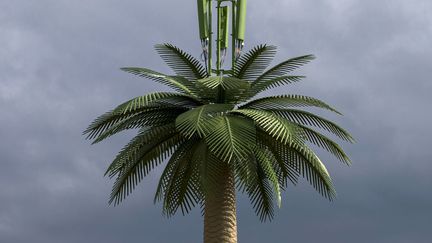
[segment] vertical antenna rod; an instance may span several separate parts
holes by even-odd
[[[236,51],[235,53],[236,34],[235,34],[237,30],[236,21],[237,23],[236,17],[237,19],[237,13],[236,0],[232,0],[232,32],[231,36],[232,40],[232,54],[231,52],[232,58],[232,70],[234,73],[234,69],[236,64]]]
[[[212,13],[212,5],[213,1],[217,1],[217,36],[216,43],[217,47],[216,52],[217,56],[216,67],[216,74],[221,75],[221,67],[226,56],[226,52],[228,48],[229,36],[229,6],[221,6],[223,2],[231,2],[232,6],[232,16],[231,20],[232,26],[231,36],[232,40],[232,72],[235,68],[236,60],[240,55],[244,45],[246,21],[247,0],[197,0],[198,10],[199,32],[202,48],[202,58],[206,65],[208,76],[212,76],[214,70],[212,70],[213,33],[212,24],[213,20]]]
[[[226,52],[229,45],[229,6],[218,7],[218,48],[220,53],[219,54],[219,69],[221,68],[224,62],[226,56]]]
[[[201,59],[206,63],[207,63],[209,51],[208,49],[209,41],[209,24],[208,26],[209,19],[208,12],[209,14],[208,4],[208,0],[197,0],[198,14],[199,29],[199,33],[201,41],[202,51]],[[208,72],[207,67],[208,69],[207,64],[206,69]]]
[[[245,34],[246,18],[247,4],[247,0],[237,0],[237,6],[236,27],[236,37],[237,41],[236,46],[236,57],[237,59],[240,55],[244,45]]]

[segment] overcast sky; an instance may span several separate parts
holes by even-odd
[[[0,0],[0,242],[5,243],[94,243],[148,242],[153,243],[184,242],[201,242],[203,225],[199,209],[184,217],[180,215],[168,220],[162,216],[160,205],[152,203],[159,171],[152,173],[124,203],[115,208],[107,204],[112,182],[102,175],[109,162],[134,133],[129,132],[92,147],[80,133],[97,116],[129,98],[166,88],[147,80],[134,77],[118,69],[124,66],[142,66],[165,72],[170,72],[154,51],[153,44],[169,42],[178,45],[196,56],[200,54],[195,7],[197,1],[95,0],[82,1],[60,0]],[[343,118],[326,113],[326,117],[338,122],[352,133],[358,142],[354,145],[342,144],[354,161],[351,167],[345,167],[320,149],[319,153],[329,168],[338,192],[338,199],[331,203],[320,197],[306,182],[284,192],[282,206],[271,223],[260,223],[248,201],[240,196],[238,205],[239,243],[279,242],[386,243],[429,242],[432,237],[432,164],[431,133],[432,116],[430,112],[432,84],[432,0],[286,0],[258,1],[250,0],[248,8],[246,49],[263,42],[279,46],[276,62],[293,56],[314,53],[318,59],[299,72],[309,77],[301,83],[278,89],[276,93],[299,93],[323,99],[344,113]]]

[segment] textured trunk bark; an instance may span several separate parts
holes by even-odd
[[[207,196],[205,201],[204,224],[204,243],[237,243],[237,233],[236,210],[235,182],[234,177],[230,170],[227,168],[225,175],[219,178],[219,182],[217,187],[215,187],[211,194]]]

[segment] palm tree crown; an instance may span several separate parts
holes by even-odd
[[[335,135],[344,141],[353,142],[351,135],[337,124],[300,108],[318,107],[340,114],[334,108],[315,98],[299,95],[282,95],[253,99],[258,94],[268,89],[302,80],[304,76],[295,76],[290,73],[314,59],[313,55],[308,55],[292,58],[268,69],[268,67],[276,52],[276,47],[268,45],[261,45],[254,48],[239,58],[234,68],[218,76],[211,76],[204,66],[190,55],[170,44],[163,44],[155,46],[163,60],[173,69],[176,75],[167,75],[144,68],[129,67],[122,70],[169,86],[178,92],[156,92],[131,99],[99,117],[85,130],[85,134],[96,143],[126,129],[139,129],[138,135],[131,140],[120,152],[108,168],[105,174],[116,178],[109,203],[119,204],[150,171],[167,160],[156,191],[155,201],[163,201],[163,213],[169,216],[173,215],[180,209],[182,213],[188,213],[195,205],[203,205],[207,196],[218,186],[220,176],[224,176],[227,170],[233,175],[236,189],[248,195],[259,218],[264,221],[273,217],[275,205],[281,205],[281,192],[290,184],[296,184],[300,176],[305,177],[319,193],[330,200],[335,197],[335,191],[327,169],[309,145],[311,144],[324,148],[345,164],[350,164],[350,160],[338,144],[311,127],[319,128]]]

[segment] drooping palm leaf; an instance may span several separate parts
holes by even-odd
[[[135,154],[136,155],[130,157],[123,162],[122,166],[116,168],[117,177],[113,187],[110,199],[110,203],[118,204],[129,195],[138,183],[148,174],[151,169],[158,165],[170,154],[171,154],[173,149],[184,141],[184,138],[175,133],[173,134],[168,134],[156,138],[151,142],[141,145]]]
[[[241,159],[236,159],[233,164],[234,164],[235,178],[236,188],[243,193],[244,193],[249,189],[247,188],[251,188],[256,184],[257,176],[256,169],[257,167],[255,158],[253,153],[246,158]]]
[[[166,193],[170,184],[173,179],[173,175],[179,166],[182,159],[189,159],[183,155],[187,155],[190,150],[195,142],[195,140],[188,140],[181,144],[180,144],[170,157],[166,165],[164,170],[161,175],[156,191],[154,199],[154,202],[161,201]],[[168,205],[170,202],[164,202],[164,205]],[[171,129],[175,129],[174,125]]]
[[[200,163],[200,172],[199,170],[200,178],[199,177],[202,194],[204,195],[204,197],[210,194],[220,185],[220,181],[217,179],[222,177],[221,176],[225,175],[225,162],[216,157],[209,149],[204,139],[197,147],[192,160],[197,161],[194,163]]]
[[[308,141],[320,147],[325,149],[329,152],[331,153],[342,162],[348,165],[352,164],[349,158],[340,146],[336,143],[330,139],[318,132],[305,126],[299,125],[303,130],[306,136],[307,140]]]
[[[170,166],[163,173],[163,178],[162,185],[164,192],[164,208],[163,206],[164,214],[171,217],[180,208],[183,214],[187,213],[197,204],[202,200],[202,197],[200,189],[199,172],[199,168],[200,164],[195,160],[192,159],[197,147],[199,144],[199,140],[195,139],[191,139],[184,143],[172,156],[169,162]]]
[[[319,193],[330,200],[333,200],[336,196],[336,192],[329,174],[326,168],[319,158],[310,148],[303,144],[297,143],[292,146],[292,149],[288,151],[289,155],[289,162],[290,166],[296,167],[298,170],[311,184]]]
[[[272,186],[269,180],[265,177],[265,173],[261,166],[257,166],[256,169],[257,178],[256,183],[253,187],[248,188],[247,193],[254,209],[257,215],[261,221],[271,220],[274,216],[274,200]]]
[[[83,133],[83,135],[87,135],[86,139],[92,139],[97,137],[102,133],[117,123],[122,121],[134,115],[135,114],[128,114],[116,113],[112,110],[104,114],[95,119]]]
[[[273,192],[275,193],[275,197],[277,201],[277,204],[280,208],[281,204],[281,189],[279,183],[279,179],[274,169],[271,155],[266,151],[259,148],[258,148],[254,150],[255,158],[257,162],[258,166],[260,166],[267,180],[272,184],[273,188]]]
[[[287,171],[295,171],[294,175],[301,175],[307,179],[311,184],[320,194],[329,199],[333,199],[336,195],[330,176],[325,166],[312,150],[305,144],[301,141],[297,140],[290,144],[284,144],[277,140],[271,138],[266,132],[260,130],[257,132],[259,143],[265,145],[281,157],[284,161]]]
[[[353,137],[344,129],[339,126],[333,122],[330,121],[324,118],[306,111],[294,109],[263,109],[269,111],[287,119],[291,121],[299,124],[317,127],[325,130],[334,134],[340,138],[348,142],[353,143],[354,141]]]
[[[100,142],[113,135],[125,130],[132,129],[140,128],[148,126],[150,127],[157,126],[169,123],[174,122],[177,117],[183,113],[188,111],[188,109],[184,107],[161,107],[159,108],[147,109],[139,113],[137,113],[108,127],[106,127],[104,131],[94,138],[93,144]]]
[[[166,124],[159,126],[147,127],[141,128],[138,134],[122,149],[111,163],[105,172],[105,176],[107,175],[111,178],[115,176],[119,172],[120,168],[126,164],[128,160],[132,160],[139,150],[143,145],[151,143],[155,138],[168,136],[174,134],[175,128],[174,122]]]
[[[259,127],[265,131],[269,134],[275,139],[280,141],[284,143],[288,143],[292,142],[294,138],[298,137],[300,131],[294,124],[283,118],[279,117],[275,115],[270,112],[260,110],[246,109],[233,110],[232,113],[235,113],[243,115],[253,120],[256,124]]]
[[[173,99],[178,102],[181,98],[184,102],[190,102],[190,105],[196,104],[197,107],[202,104],[193,98],[189,96],[181,94],[169,92],[159,92],[157,93],[152,93],[132,99],[118,106],[114,109],[102,115],[95,119],[83,133],[83,134],[87,134],[87,139],[93,139],[97,137],[104,132],[116,124],[129,118],[133,116],[138,113],[153,109],[159,107],[164,107],[163,102],[168,102]]]
[[[264,147],[273,155],[275,163],[275,169],[278,175],[279,181],[280,186],[284,189],[288,186],[288,181],[292,183],[293,185],[297,185],[300,174],[296,169],[286,165],[286,159],[285,154],[281,152],[281,147],[280,143],[263,143],[264,140],[271,138],[270,136],[263,131],[258,130],[257,135],[258,139],[257,140],[259,146]]]
[[[229,162],[233,159],[241,159],[247,157],[251,152],[255,144],[255,125],[249,120],[241,117],[229,116],[218,116],[212,119],[214,124],[205,140],[208,145],[210,151],[223,161]]]

